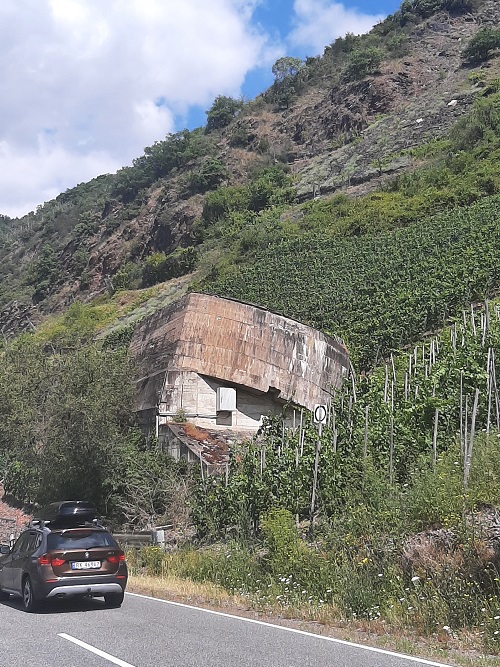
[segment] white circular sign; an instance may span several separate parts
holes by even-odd
[[[327,406],[322,404],[317,404],[314,409],[313,414],[314,423],[319,424],[325,424],[327,420]]]

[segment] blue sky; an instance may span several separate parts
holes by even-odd
[[[271,65],[281,56],[289,55],[302,58],[322,54],[324,47],[347,32],[362,33],[399,7],[399,0],[258,0],[66,0],[0,0],[0,57],[2,64],[0,91],[0,213],[14,217],[23,215],[61,192],[103,173],[112,173],[142,154],[144,147],[164,138],[169,133],[206,124],[205,112],[218,94],[252,99],[272,83]]]
[[[264,26],[267,32],[274,34],[287,46],[286,54],[303,59],[309,56],[319,55],[322,51],[308,45],[292,43],[287,38],[293,30],[296,19],[293,0],[267,0],[258,6],[254,14],[254,21]],[[401,0],[348,0],[342,3],[345,8],[357,10],[361,14],[386,16],[393,13],[400,7]],[[272,74],[268,71],[257,71],[248,73],[243,88],[244,94],[252,98],[272,83]],[[331,40],[321,44],[323,48],[340,35],[332,34]],[[323,5],[333,5],[333,2],[324,2]]]
[[[330,40],[322,41],[320,48],[291,40],[290,36],[297,22],[297,15],[294,9],[294,0],[264,0],[257,5],[253,13],[252,20],[253,25],[259,26],[284,49],[284,54],[304,59],[309,56],[315,56],[320,54],[323,48],[336,39],[339,35],[332,31]],[[325,0],[317,3],[326,7],[339,4],[360,14],[369,16],[376,15],[384,17],[395,12],[400,6],[402,0],[348,0],[341,3],[336,3]],[[257,67],[246,74],[241,90],[242,95],[247,99],[252,99],[271,85],[273,78],[270,67]],[[199,107],[194,107],[189,110],[188,116],[176,118],[176,124],[184,124],[191,129],[204,124],[206,118],[205,113],[206,109]],[[346,32],[341,30],[342,35]]]

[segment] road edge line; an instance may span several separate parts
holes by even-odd
[[[432,661],[417,657],[357,643],[301,630],[245,617],[209,609],[193,605],[171,601],[161,598],[130,592],[127,591],[125,595],[137,597],[167,604],[195,610],[215,615],[273,628],[339,644],[363,650],[386,655],[403,659],[430,667],[455,667],[449,664]]]

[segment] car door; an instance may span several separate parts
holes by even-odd
[[[40,544],[40,534],[35,530],[31,530],[24,533],[24,540],[20,543],[19,551],[14,554],[11,565],[11,587],[13,591],[22,594],[22,578],[24,573],[30,570],[30,561],[33,554]]]
[[[2,559],[2,567],[0,571],[0,587],[4,590],[13,591],[13,572],[18,563],[24,545],[27,544],[29,533],[22,533],[13,546],[11,552]]]

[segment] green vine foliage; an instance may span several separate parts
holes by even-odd
[[[409,344],[424,332],[442,327],[449,318],[473,301],[493,295],[500,284],[500,227],[498,223],[499,197],[492,197],[466,209],[458,209],[392,232],[373,235],[368,234],[356,239],[342,238],[329,243],[324,235],[313,232],[298,238],[261,238],[252,246],[251,263],[226,266],[225,273],[215,273],[205,287],[214,293],[257,303],[325,331],[337,333],[346,340],[351,356],[360,368],[369,368],[391,350]]]
[[[350,531],[367,534],[374,530],[402,532],[420,529],[430,523],[457,521],[465,504],[493,502],[498,483],[482,484],[476,474],[469,499],[462,495],[464,431],[470,434],[475,391],[480,390],[474,429],[478,433],[500,429],[493,388],[488,379],[487,368],[500,372],[500,329],[499,310],[476,306],[473,317],[468,310],[452,327],[396,356],[369,375],[349,378],[332,398],[328,422],[320,434],[309,413],[296,411],[294,423],[277,416],[266,419],[257,438],[232,454],[227,474],[200,481],[192,512],[200,536],[214,538],[231,536],[246,540],[256,537],[262,527],[262,517],[274,508],[289,511],[299,522],[310,518],[314,461],[317,448],[320,443],[316,514],[333,523],[349,514]],[[437,468],[450,480],[450,487],[444,488],[436,475]],[[490,454],[475,454],[486,461]],[[429,479],[438,479],[433,487]]]

